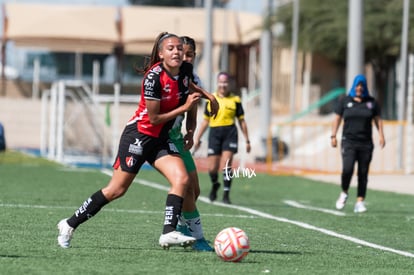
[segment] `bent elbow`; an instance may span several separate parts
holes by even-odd
[[[153,125],[157,125],[161,123],[162,122],[159,117],[158,115],[149,115],[148,118],[149,118],[149,122]]]
[[[157,125],[161,123],[161,121],[159,119],[155,118],[151,118],[149,119],[151,124],[153,125]]]

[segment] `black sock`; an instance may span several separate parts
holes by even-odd
[[[226,191],[227,191],[227,195],[228,197],[228,192],[230,191],[232,179],[231,169],[229,166],[228,168],[223,170],[223,190]]]
[[[163,234],[165,234],[176,230],[176,228],[178,221],[178,217],[180,216],[182,207],[183,199],[183,198],[173,194],[168,194],[166,201],[165,213],[165,217],[163,230]]]
[[[212,184],[213,184],[217,183],[218,179],[218,173],[214,172],[209,172],[209,174]]]
[[[101,190],[100,190],[95,193],[89,198],[75,211],[74,215],[67,220],[68,224],[75,229],[76,228],[81,224],[90,218],[91,218],[100,211],[101,208],[109,202],[105,197],[102,192]]]

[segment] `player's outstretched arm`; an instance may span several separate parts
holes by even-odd
[[[202,88],[191,82],[190,85],[190,89],[194,92],[201,94],[202,97],[209,100],[210,101],[211,115],[215,118],[217,114],[219,109],[219,105],[216,99],[213,95]]]

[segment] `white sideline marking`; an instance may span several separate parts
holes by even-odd
[[[79,206],[75,207],[75,206],[71,207],[67,206],[61,206],[41,205],[36,205],[16,204],[4,204],[0,203],[0,207],[17,208],[21,208],[50,209],[66,209],[75,210],[80,207]],[[103,211],[110,212],[131,213],[150,214],[158,214],[163,213],[162,211],[158,211],[138,210],[116,209],[108,208],[105,208],[101,210]]]
[[[345,216],[347,215],[343,212],[338,211],[329,209],[315,207],[309,206],[304,205],[299,203],[295,201],[289,200],[283,200],[284,203],[293,207],[305,209],[309,210],[313,210],[322,212],[338,216]]]
[[[72,207],[65,206],[43,205],[38,205],[16,204],[8,204],[0,203],[0,207],[11,208],[19,208],[42,209],[64,209],[75,210],[80,206],[76,207],[74,206]],[[100,211],[109,212],[125,213],[140,214],[162,214],[165,212],[163,211],[156,211],[140,210],[122,209],[104,208]],[[255,215],[235,215],[216,213],[210,214],[206,213],[203,213],[203,216],[225,217],[238,218],[254,219],[259,218]]]
[[[377,249],[384,251],[390,252],[404,256],[414,258],[414,254],[408,252],[395,249],[379,245],[372,243],[353,237],[342,234],[326,229],[317,227],[312,225],[297,221],[291,220],[284,218],[275,216],[259,211],[245,207],[239,206],[234,205],[220,204],[222,206],[232,208],[262,217],[287,223],[296,225],[300,227],[320,232],[324,234],[346,240],[365,246]]]
[[[197,199],[210,204],[218,205],[224,207],[236,209],[242,211],[261,217],[286,223],[293,224],[300,227],[315,231],[320,232],[327,235],[346,240],[350,241],[357,244],[376,249],[389,252],[408,257],[414,258],[414,254],[409,252],[399,250],[368,242],[360,239],[335,232],[327,229],[321,228],[305,223],[271,215],[266,213],[249,208],[230,204],[231,205],[218,202],[211,203],[208,198],[201,196]],[[156,183],[140,179],[135,179],[134,181],[147,186],[162,190],[169,190],[169,188],[163,185]],[[107,171],[103,171],[106,175],[111,175],[112,173]]]
[[[321,228],[305,223],[271,215],[260,211],[245,207],[241,206],[225,204],[218,202],[211,203],[208,198],[201,196],[200,195],[199,200],[207,203],[229,208],[235,209],[252,214],[252,215],[277,221],[296,225],[296,226],[315,231],[334,237],[350,241],[357,244],[376,249],[389,252],[407,257],[414,258],[414,254],[409,252],[399,250],[368,242],[360,239],[335,232],[327,229]],[[11,204],[0,204],[0,207],[13,207],[36,208],[51,208],[68,209],[69,207],[37,205]],[[138,179],[133,180],[140,184],[154,188],[162,190],[169,190],[168,187],[160,184],[144,180]],[[123,212],[134,213],[160,213],[160,212],[136,210],[128,210],[106,209],[102,209],[105,211]],[[102,172],[108,175],[112,175],[112,173],[107,170]],[[241,217],[254,218],[251,216],[239,216]],[[74,207],[70,209],[77,209]],[[217,215],[220,216],[226,216],[224,215]]]

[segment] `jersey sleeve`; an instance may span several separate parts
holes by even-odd
[[[375,100],[374,99],[374,104],[373,115],[374,117],[381,116],[381,108],[377,101]]]
[[[242,106],[240,97],[236,96],[235,98],[236,110],[235,114],[238,119],[244,119],[244,110]]]
[[[242,106],[241,102],[236,102],[236,117],[239,119],[244,119],[244,110]]]
[[[147,74],[146,74],[142,82],[143,88],[144,98],[146,99],[161,100],[161,87],[159,75],[151,71]]]
[[[206,101],[205,107],[204,109],[203,118],[206,120],[210,120],[211,117],[210,112],[210,106],[209,101]]]
[[[342,116],[343,116],[344,108],[345,101],[346,97],[343,97],[339,99],[334,109],[334,111],[337,115]]]

